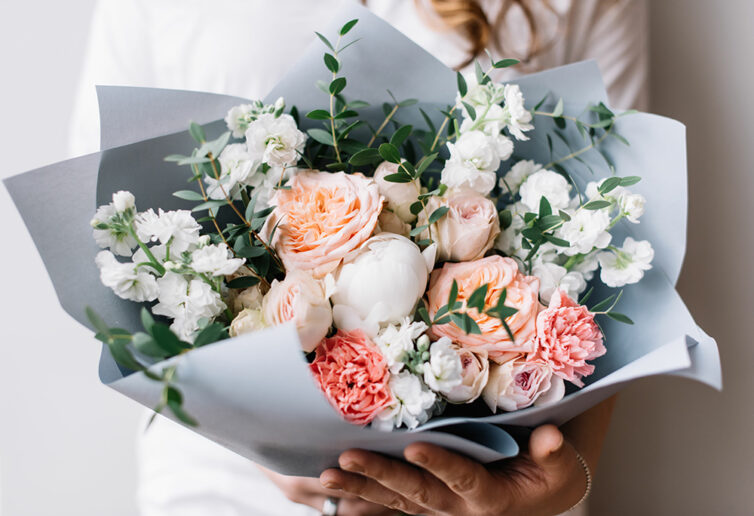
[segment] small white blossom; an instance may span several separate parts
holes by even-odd
[[[462,133],[454,144],[448,142],[448,147],[450,151],[452,159],[469,162],[479,171],[485,171],[494,172],[499,168],[500,160],[496,146],[488,134],[478,130]]]
[[[496,176],[495,172],[480,172],[474,165],[469,162],[457,160],[447,160],[441,174],[441,182],[451,189],[456,189],[469,188],[483,195],[489,194],[495,186]]]
[[[96,212],[91,222],[93,228],[93,236],[95,241],[101,248],[105,249],[109,248],[114,254],[122,256],[131,256],[133,248],[137,246],[137,242],[122,224],[113,224],[114,220],[118,215],[114,204],[110,203],[99,207]],[[100,229],[95,226],[102,224],[110,226],[106,229]]]
[[[241,258],[231,258],[230,251],[225,243],[220,244],[204,246],[193,251],[191,255],[191,268],[198,273],[209,273],[214,276],[223,276],[233,274],[244,264],[245,260]]]
[[[132,263],[120,263],[110,251],[100,251],[94,260],[100,271],[100,278],[102,283],[113,290],[115,294],[124,299],[138,302],[153,301],[158,296],[158,285],[153,275]]]
[[[521,200],[531,211],[538,212],[541,198],[545,197],[554,211],[567,208],[571,200],[570,195],[571,186],[567,180],[561,175],[555,172],[548,170],[538,170],[529,176],[520,187]]]
[[[534,128],[531,123],[532,117],[531,113],[525,108],[524,102],[524,98],[519,86],[514,84],[506,84],[504,87],[504,94],[505,102],[504,106],[505,114],[505,122],[510,132],[519,140],[526,140],[530,139],[523,133]]]
[[[403,371],[390,377],[389,386],[395,400],[394,404],[388,407],[378,414],[372,425],[379,429],[388,430],[405,425],[408,429],[413,429],[429,420],[433,413],[438,397],[416,376],[407,371]]]
[[[641,194],[632,194],[626,191],[626,193],[619,199],[619,205],[622,212],[630,222],[635,223],[633,224],[639,223],[639,219],[644,213],[645,209],[646,199]]]
[[[223,199],[226,195],[231,198],[237,198],[239,191],[239,185],[249,184],[250,179],[256,172],[258,168],[258,164],[247,151],[246,145],[242,144],[230,144],[225,147],[218,158],[221,168],[220,180],[212,177],[205,177],[204,179],[207,186],[207,192],[209,197],[213,199]]]
[[[194,333],[199,329],[199,321],[204,318],[211,319],[220,314],[226,307],[221,298],[220,294],[212,289],[210,285],[198,278],[194,278],[189,281],[182,275],[172,272],[166,272],[162,278],[157,279],[159,290],[158,302],[153,308],[153,314],[162,315],[175,319],[170,328],[182,339],[189,342],[193,341]]]
[[[460,357],[452,345],[452,341],[447,337],[442,337],[431,345],[430,350],[430,360],[423,365],[424,380],[428,387],[434,391],[439,392],[447,392],[461,384],[463,380],[462,376],[463,368]]]
[[[587,282],[592,280],[593,276],[599,265],[596,252],[593,252],[582,257],[570,270],[581,274]]]
[[[119,191],[113,194],[112,201],[116,212],[122,213],[135,208],[135,197],[131,192],[127,191]]]
[[[518,192],[522,184],[534,173],[541,169],[541,165],[529,160],[520,160],[511,167],[511,168],[499,182],[500,186],[503,191],[510,189],[510,193],[514,195]]]
[[[608,231],[610,223],[610,217],[607,209],[595,210],[580,209],[570,213],[571,217],[556,233],[557,236],[569,242],[571,246],[564,250],[564,254],[570,256],[589,253],[595,248],[601,249],[607,247],[612,239]]]
[[[407,317],[399,324],[390,324],[380,331],[374,340],[380,349],[388,364],[391,373],[396,374],[403,368],[405,359],[410,351],[414,350],[414,341],[420,337],[428,328],[424,321],[412,322],[411,317]]]
[[[298,129],[295,121],[290,115],[284,114],[276,118],[273,114],[266,113],[261,115],[250,124],[245,134],[248,150],[252,157],[273,166],[284,167],[295,165],[298,161],[299,155],[303,150],[306,139],[306,135]]]
[[[231,108],[224,119],[228,128],[232,133],[233,137],[238,138],[242,138],[250,122],[254,119],[256,111],[255,106],[251,104],[242,104]]]
[[[459,92],[456,97],[456,105],[462,101],[472,106],[479,117],[488,106],[500,104],[504,98],[504,85],[490,81],[485,84],[479,84],[475,73],[464,74],[465,81],[467,86],[467,92],[465,96],[461,97]],[[470,119],[469,113],[461,103],[464,117]]]
[[[558,290],[563,290],[571,299],[576,299],[580,293],[584,291],[587,285],[586,281],[581,273],[573,271],[569,271],[564,267],[555,263],[539,262],[532,266],[532,274],[540,279],[540,284],[539,295],[545,305],[549,304],[552,295]]]
[[[160,208],[157,214],[151,209],[136,216],[135,225],[137,236],[144,242],[159,241],[163,244],[170,242],[171,252],[182,253],[198,243],[200,226],[191,215],[191,212],[187,210],[165,211]]]
[[[654,257],[654,251],[649,241],[637,241],[627,236],[621,249],[612,249],[598,253],[597,258],[601,267],[600,279],[609,287],[618,287],[639,282],[642,278],[645,271],[651,269],[651,263]]]

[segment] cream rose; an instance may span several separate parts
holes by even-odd
[[[418,179],[405,183],[400,183],[388,181],[383,178],[389,175],[396,174],[400,165],[388,162],[383,162],[376,169],[374,175],[374,179],[378,186],[380,194],[383,195],[387,202],[388,208],[392,211],[404,222],[412,222],[417,217],[410,210],[410,206],[417,201],[421,186]]]
[[[563,397],[565,389],[562,379],[553,375],[552,369],[548,364],[538,361],[528,361],[521,357],[517,357],[501,364],[496,364],[491,367],[488,383],[483,392],[483,398],[485,402],[494,413],[499,408],[505,411],[514,411],[528,407],[539,401],[546,401],[546,404],[554,403]]]
[[[267,327],[260,309],[251,309],[247,308],[242,310],[233,320],[230,325],[229,331],[230,337],[235,337],[245,333],[249,333],[260,330]]]
[[[442,261],[469,261],[482,258],[488,250],[492,248],[497,237],[500,233],[499,218],[494,204],[491,200],[476,192],[468,190],[452,193],[446,198],[432,197],[428,200],[426,212],[421,212],[419,216],[419,225],[427,224],[427,215],[444,206],[449,208],[448,213],[431,226],[432,238],[438,245],[438,251],[437,260]],[[420,238],[429,238],[429,232],[425,231]]]
[[[323,282],[314,279],[306,272],[293,270],[288,273],[283,281],[273,281],[269,291],[264,297],[262,304],[262,313],[266,321],[271,325],[283,324],[292,320],[297,328],[303,351],[312,352],[326,336],[332,324],[332,311]]]
[[[410,225],[404,222],[393,212],[388,209],[383,209],[378,218],[378,224],[376,229],[376,233],[380,233],[383,232],[397,234],[405,237],[409,237],[411,229]]]
[[[259,284],[251,287],[247,288],[240,292],[231,289],[231,293],[236,293],[228,299],[227,303],[232,306],[234,313],[239,313],[245,309],[261,309],[263,297]]]
[[[357,248],[371,236],[375,228],[384,200],[375,181],[360,174],[330,173],[310,170],[300,172],[289,181],[290,189],[279,189],[270,203],[276,207],[267,219],[264,234],[268,235],[279,222],[272,244],[288,271],[295,270],[306,270],[316,278],[320,278],[335,270],[347,254]]]
[[[462,369],[461,376],[462,380],[461,384],[441,393],[449,402],[459,404],[466,403],[470,403],[478,399],[487,383],[489,375],[489,361],[486,352],[476,353],[466,348],[462,348],[458,345],[454,344],[461,362]]]

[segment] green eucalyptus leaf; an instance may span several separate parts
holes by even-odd
[[[339,70],[340,65],[336,57],[329,53],[324,53],[324,62],[328,70],[336,74]]]
[[[373,148],[366,148],[354,154],[353,154],[349,160],[349,163],[354,166],[361,166],[374,163],[382,159],[378,150]]]
[[[331,132],[325,130],[320,128],[311,128],[307,132],[311,138],[318,142],[326,145],[333,146],[334,144],[333,138]]]
[[[432,212],[429,217],[429,224],[433,224],[441,219],[448,213],[450,208],[447,206],[441,206]]]
[[[306,114],[306,117],[313,120],[329,120],[331,116],[329,112],[325,110],[321,109],[317,109],[311,111]]]
[[[357,19],[352,19],[344,24],[340,30],[339,34],[341,35],[339,36],[344,36],[357,24],[359,20]]]
[[[173,193],[173,196],[182,199],[192,201],[203,201],[204,199],[200,193],[192,190],[181,190]]]
[[[400,163],[400,154],[396,146],[390,143],[384,143],[380,145],[378,150],[383,159],[392,163]]]
[[[340,93],[345,89],[347,82],[345,77],[339,77],[331,81],[329,86],[329,90],[330,94],[334,95],[338,95]]]

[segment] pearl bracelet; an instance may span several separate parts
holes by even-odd
[[[568,511],[571,511],[583,504],[588,497],[591,491],[592,485],[592,477],[590,469],[588,465],[582,455],[576,450],[576,456],[578,461],[582,467],[584,471],[586,478],[586,488],[584,493],[580,500],[571,507]]]

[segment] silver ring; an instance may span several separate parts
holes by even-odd
[[[339,499],[332,497],[327,497],[324,502],[321,512],[321,516],[337,516],[338,507]]]

